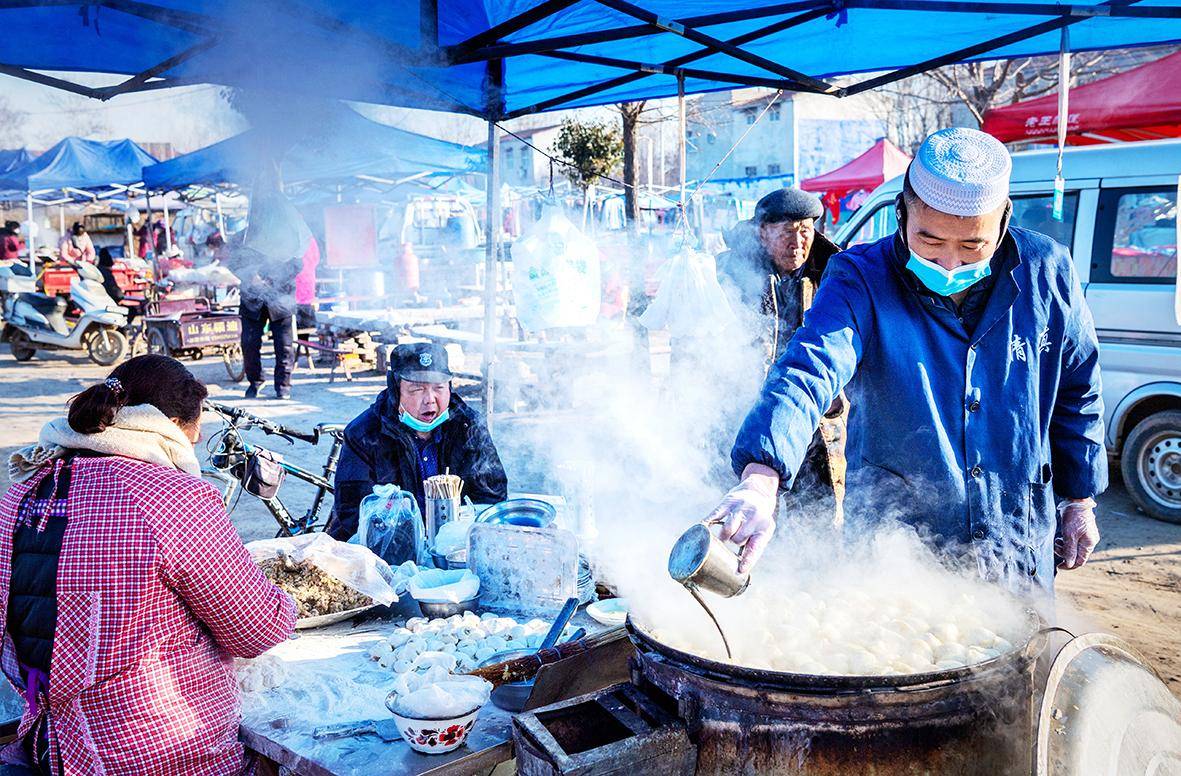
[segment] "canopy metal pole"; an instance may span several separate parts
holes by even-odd
[[[27,223],[26,235],[27,257],[30,271],[34,278],[36,277],[36,271],[34,253],[34,232],[35,226],[33,212],[33,201],[31,192],[26,195]]]
[[[66,233],[65,218],[65,212],[64,203],[59,206],[59,231],[64,238]]]
[[[679,198],[682,236],[691,229],[689,205],[686,201],[687,157],[687,128],[686,105],[684,86],[684,73],[679,73],[677,77],[678,91],[678,125],[679,135],[678,139],[679,167]]]
[[[219,191],[215,191],[214,196],[219,233],[223,241],[226,240],[226,236],[224,220]]]
[[[166,244],[166,249],[170,252],[173,246],[172,241],[172,236],[170,222],[170,215],[167,197],[167,191],[162,196],[163,216]]]
[[[1055,221],[1063,222],[1065,183],[1062,172],[1064,148],[1066,144],[1068,131],[1070,76],[1071,58],[1068,27],[1063,27],[1061,31],[1058,67],[1059,71],[1057,149],[1056,172],[1052,210],[1052,217]]]
[[[150,190],[145,188],[146,221],[147,228],[146,233],[150,242],[149,243],[150,254],[152,258],[153,272],[153,276],[158,279],[161,275],[159,262],[160,257],[156,249],[154,229],[151,219],[152,209]]]
[[[497,125],[491,119],[488,123],[488,162],[486,208],[487,212],[486,260],[484,284],[484,325],[483,366],[485,417],[490,430],[493,422],[493,403],[494,399],[493,370],[495,355],[497,319],[497,263],[499,254],[501,233],[500,222],[500,157]]]

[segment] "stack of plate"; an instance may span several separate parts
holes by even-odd
[[[588,559],[580,553],[579,558],[578,587],[579,604],[585,604],[594,600],[595,596],[595,585],[593,576]]]

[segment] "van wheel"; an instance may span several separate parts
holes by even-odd
[[[1136,425],[1125,441],[1121,458],[1121,469],[1124,482],[1135,502],[1152,518],[1181,525],[1181,411],[1164,411],[1150,416]]]

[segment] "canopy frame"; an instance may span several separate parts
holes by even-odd
[[[1139,5],[1139,0],[1110,0],[1096,5],[1074,4],[1049,5],[999,0],[977,3],[960,0],[798,0],[755,8],[730,10],[678,19],[666,19],[630,0],[590,0],[638,22],[604,29],[510,42],[503,39],[551,18],[583,0],[546,0],[459,43],[435,49],[424,44],[437,39],[437,0],[422,0],[422,44],[416,51],[352,23],[330,16],[298,0],[291,0],[310,24],[322,30],[354,35],[371,42],[396,59],[427,67],[501,61],[516,56],[535,54],[628,70],[626,74],[506,112],[500,104],[451,107],[487,119],[502,120],[553,109],[615,89],[654,74],[705,78],[723,84],[762,86],[843,96],[857,94],[935,68],[974,57],[1096,17],[1136,19],[1181,19],[1181,5]],[[822,16],[841,18],[851,9],[862,9],[1042,17],[1039,23],[842,87],[742,48],[745,44]],[[157,5],[147,0],[0,0],[0,9],[78,5],[83,10],[92,5],[123,12],[199,36],[199,42],[114,86],[94,88],[13,65],[0,64],[0,73],[105,101],[116,95],[196,83],[200,80],[163,76],[165,72],[218,44],[218,20],[201,14]],[[700,49],[661,63],[601,57],[568,49],[600,43],[661,34],[674,35],[701,45]],[[712,55],[723,55],[768,72],[768,76],[728,74],[711,69],[693,71],[682,66]],[[737,22],[767,19],[788,14],[800,14],[726,40],[707,33],[704,28]]]

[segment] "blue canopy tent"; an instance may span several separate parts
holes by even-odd
[[[316,120],[316,129],[279,154],[279,171],[285,186],[299,186],[311,183],[332,186],[359,181],[393,185],[406,179],[436,174],[458,175],[486,171],[486,151],[440,140],[369,120],[343,105],[333,115]],[[149,190],[175,190],[194,185],[249,184],[258,174],[260,161],[273,155],[262,132],[253,129],[202,149],[144,168],[143,181]]]
[[[380,3],[345,0],[107,0],[11,0],[0,6],[0,72],[101,99],[128,92],[207,82],[473,114],[489,120],[489,215],[498,213],[496,121],[544,110],[632,101],[745,86],[759,86],[843,96],[864,91],[937,67],[957,62],[1059,53],[1069,28],[1071,51],[1181,42],[1181,0],[1108,0],[1072,3],[1043,0],[968,2],[961,0],[749,0],[738,7],[730,0],[394,0]],[[92,87],[39,71],[98,71],[130,76],[112,87]],[[490,377],[494,304],[486,304],[485,376]],[[498,232],[491,229],[486,266],[493,277]],[[867,74],[838,85],[831,78]]]
[[[31,154],[24,148],[17,149],[0,149],[0,176],[7,174],[10,171],[18,168],[30,162],[33,158]]]
[[[68,136],[42,154],[20,166],[0,174],[0,199],[25,200],[28,220],[33,223],[33,205],[61,205],[61,228],[64,232],[64,205],[71,202],[100,200],[118,196],[132,197],[142,194],[142,169],[147,164],[154,164],[157,160],[131,140],[98,141]],[[30,264],[34,260],[30,250]]]
[[[486,151],[428,137],[367,119],[347,106],[339,105],[323,115],[289,147],[275,149],[274,139],[260,129],[252,129],[212,145],[144,168],[142,177],[148,191],[195,190],[203,195],[211,189],[220,209],[219,185],[251,185],[264,165],[277,156],[279,175],[288,194],[306,194],[310,188],[338,190],[343,187],[383,192],[400,184],[437,175],[450,176],[486,171]],[[165,200],[165,221],[167,225],[167,204]],[[171,233],[165,232],[171,246]]]
[[[156,159],[130,140],[98,141],[69,136],[41,155],[21,166],[6,172],[0,177],[0,190],[17,191],[31,196],[42,204],[57,204],[78,199],[98,199],[125,193],[141,183],[143,166],[156,163]],[[55,196],[52,201],[44,200],[45,196]]]

